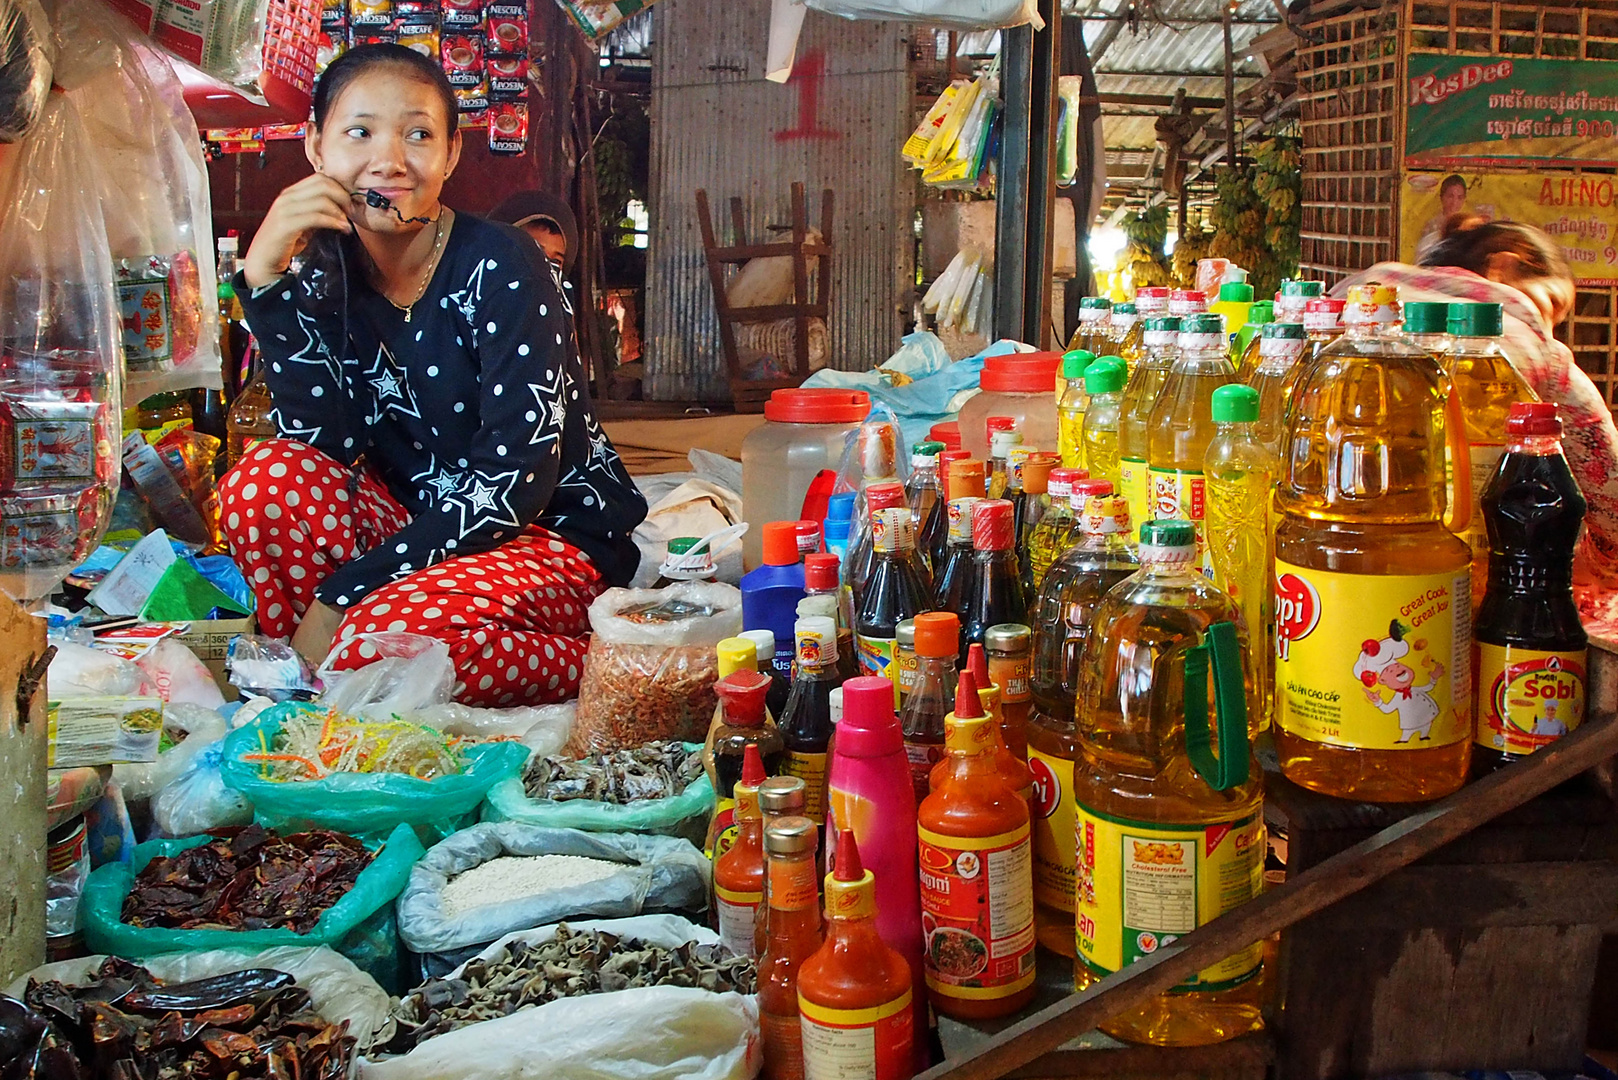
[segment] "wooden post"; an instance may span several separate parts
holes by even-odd
[[[6,896],[0,903],[0,986],[45,961],[45,884],[47,723],[42,673],[34,670],[47,651],[44,620],[28,614],[4,594],[0,594],[0,788],[6,792],[7,808],[0,816],[0,880],[6,883]]]
[[[1222,16],[1224,60],[1225,123],[1226,163],[1232,166],[1236,163],[1236,109],[1234,75],[1234,53],[1232,31],[1234,0],[1226,0]]]

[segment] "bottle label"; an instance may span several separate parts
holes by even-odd
[[[900,651],[896,650],[897,677],[896,684],[896,698],[900,704],[914,690],[919,671],[919,659],[915,651]]]
[[[1008,997],[1031,985],[1035,976],[1032,863],[1029,825],[1025,824],[1015,830],[989,837],[953,837],[918,827],[922,912],[926,935],[925,976],[929,989],[948,997],[983,1000]]]
[[[1126,501],[1130,518],[1131,543],[1138,537],[1139,525],[1149,519],[1147,512],[1150,499],[1150,486],[1148,465],[1145,460],[1120,457],[1120,479],[1118,492]]]
[[[737,892],[715,885],[715,892],[718,928],[721,942],[735,953],[742,956],[754,956],[755,934],[758,911],[763,896],[762,892]]]
[[[931,785],[930,778],[932,770],[944,755],[944,747],[942,743],[923,743],[906,740],[904,745],[917,805],[929,795]]]
[[[1578,728],[1584,718],[1587,650],[1543,651],[1512,646],[1478,643],[1475,647],[1479,715],[1476,731],[1477,745],[1517,756],[1530,754]]]
[[[892,670],[896,651],[896,639],[891,637],[881,638],[858,635],[856,639],[859,664],[863,674],[887,678],[896,682],[897,671]]]
[[[1030,669],[1030,659],[1027,655],[997,658],[991,655],[987,663],[990,682],[1001,687],[1001,705],[1018,704],[1031,700]]]
[[[812,858],[767,856],[768,902],[772,909],[788,911],[817,908],[819,901],[819,884],[816,872],[816,861]]]
[[[1308,569],[1277,560],[1275,590],[1277,707],[1280,726],[1294,736],[1325,744],[1375,750],[1430,749],[1459,742],[1471,736],[1470,567],[1422,575],[1361,575]]]
[[[818,823],[824,820],[826,809],[826,795],[828,772],[828,754],[789,751],[785,756],[782,768],[783,775],[801,778],[805,783],[805,806],[802,814]]]
[[[1149,469],[1148,520],[1172,519],[1190,521],[1195,526],[1198,551],[1204,550],[1204,523],[1206,502],[1204,473],[1200,472],[1153,468]]]
[[[1045,754],[1029,747],[1028,764],[1034,780],[1032,832],[1034,865],[1033,876],[1035,898],[1043,905],[1067,912],[1074,911],[1075,877],[1075,806],[1073,790],[1074,761]]]
[[[1079,958],[1097,975],[1113,974],[1260,894],[1266,843],[1261,814],[1203,825],[1174,826],[1109,816],[1079,805],[1077,809],[1076,941]],[[1260,971],[1263,944],[1256,943],[1187,979],[1177,990],[1218,991],[1246,982]]]
[[[735,820],[735,800],[721,797],[716,800],[715,810],[706,835],[705,855],[712,860],[718,858],[733,845],[737,832],[737,826]]]
[[[907,990],[900,996],[879,1006],[859,1009],[834,1009],[808,1001],[800,991],[799,997],[805,1074],[808,1080],[904,1080],[913,1074],[914,1014],[911,991]]]
[[[1305,338],[1262,338],[1259,353],[1264,360],[1272,360],[1283,363],[1289,367],[1301,358],[1307,342]]]
[[[759,1021],[763,1058],[770,1063],[769,1074],[773,1080],[802,1080],[806,1078],[800,1017],[796,1014],[788,1016],[767,1012],[760,1009]]]

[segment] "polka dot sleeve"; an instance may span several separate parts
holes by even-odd
[[[575,388],[566,361],[571,342],[566,310],[554,277],[537,247],[514,233],[511,243],[493,245],[454,292],[447,308],[460,324],[461,338],[477,364],[479,422],[455,486],[441,501],[377,547],[335,571],[316,594],[326,604],[345,609],[378,587],[443,560],[487,551],[512,538],[543,514],[558,484],[568,396]]]

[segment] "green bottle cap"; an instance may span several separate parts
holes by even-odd
[[[1165,519],[1144,522],[1140,529],[1140,544],[1158,547],[1190,547],[1195,545],[1196,537],[1194,525],[1188,521]]]
[[[1258,420],[1260,398],[1257,389],[1241,384],[1227,384],[1216,389],[1212,396],[1212,419],[1217,423],[1249,423]]]
[[[1404,329],[1407,333],[1418,334],[1440,334],[1446,332],[1449,313],[1454,307],[1462,306],[1436,302],[1409,302],[1403,305]]]
[[[1227,332],[1224,316],[1214,313],[1201,313],[1182,317],[1180,328],[1181,334],[1200,335],[1224,334]]]
[[[1248,325],[1266,325],[1274,322],[1274,301],[1255,301],[1250,307],[1248,315]]]
[[[1065,379],[1074,380],[1081,377],[1088,366],[1096,360],[1095,355],[1087,350],[1074,350],[1064,354],[1063,359],[1062,374]]]
[[[1447,328],[1450,334],[1463,337],[1497,337],[1503,333],[1503,306],[1497,303],[1454,302],[1448,305]]]
[[[1284,339],[1289,340],[1304,340],[1307,336],[1306,329],[1302,323],[1286,322],[1269,322],[1260,327],[1259,333],[1264,340]]]
[[[913,444],[912,451],[913,456],[935,456],[943,452],[946,448],[944,443],[935,441],[924,441]]]
[[[667,545],[667,552],[672,555],[680,555],[687,554],[696,544],[700,538],[694,537],[678,537],[668,540]]]
[[[1135,303],[1131,302],[1124,302],[1113,305],[1112,310],[1113,314],[1137,315],[1137,309]]]
[[[1109,310],[1113,307],[1111,301],[1108,297],[1093,296],[1081,298],[1080,305],[1081,310],[1090,309],[1104,309]]]
[[[1084,378],[1086,392],[1092,395],[1115,392],[1122,389],[1126,380],[1126,370],[1121,359],[1114,357],[1104,357],[1099,359],[1086,370]]]
[[[1324,294],[1324,286],[1322,282],[1290,279],[1284,279],[1281,284],[1280,296],[1308,299],[1321,298]]]
[[[1220,285],[1217,302],[1244,303],[1253,303],[1254,291],[1252,286],[1244,282],[1228,282]]]
[[[1182,318],[1178,316],[1155,316],[1146,318],[1143,323],[1143,327],[1146,331],[1169,332],[1178,333],[1181,329]]]

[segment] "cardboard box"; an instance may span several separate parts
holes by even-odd
[[[191,621],[188,628],[177,636],[177,640],[186,645],[206,665],[228,700],[234,699],[238,694],[230,683],[225,670],[225,662],[230,642],[237,635],[254,633],[256,628],[254,617],[250,615],[242,618]]]

